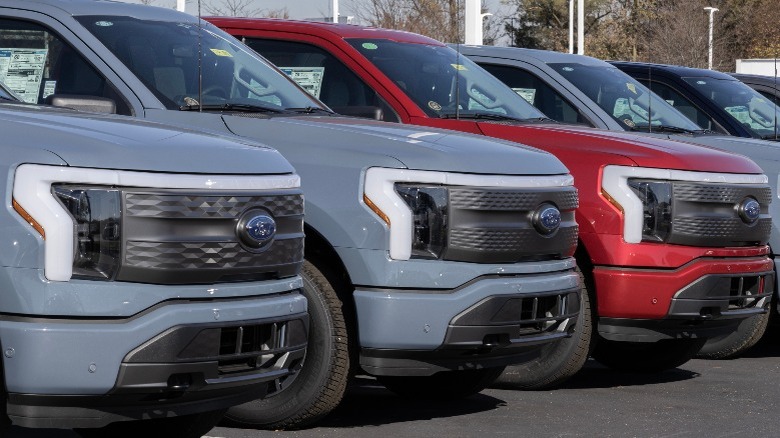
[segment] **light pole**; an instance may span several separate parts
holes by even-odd
[[[578,0],[577,9],[577,26],[578,42],[577,53],[581,55],[585,55],[584,27],[584,19],[585,13],[584,0]]]
[[[574,51],[574,0],[569,0],[569,48],[568,53],[573,55]]]
[[[708,69],[712,70],[713,60],[713,16],[715,12],[719,11],[719,9],[714,7],[704,7],[704,11],[705,10],[709,12],[709,35],[708,46],[709,50],[708,59]]]
[[[332,0],[332,9],[333,23],[338,23],[339,21],[339,15],[338,6],[339,8],[338,0]]]

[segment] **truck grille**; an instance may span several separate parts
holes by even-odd
[[[574,217],[578,202],[576,188],[570,187],[535,189],[510,189],[463,187],[451,187],[449,193],[449,231],[445,259],[449,260],[486,263],[510,263],[522,261],[558,259],[571,256],[576,246],[578,227]],[[533,214],[542,205],[551,205],[560,210],[561,220],[559,228],[551,234],[543,234],[535,228]]]
[[[770,188],[765,185],[749,185],[745,184],[735,185],[716,183],[682,182],[673,182],[672,227],[668,242],[678,244],[697,246],[749,246],[767,243],[771,229],[771,220],[768,210],[772,197]],[[760,217],[753,223],[746,223],[738,214],[739,204],[750,197],[760,203]]]
[[[159,284],[197,284],[221,282],[260,280],[289,277],[297,274],[303,257],[304,240],[303,229],[304,200],[299,189],[256,193],[193,193],[187,190],[166,190],[144,191],[123,189],[124,209],[123,224],[124,236],[122,264],[117,279],[122,281],[151,282]],[[251,247],[242,239],[239,224],[243,216],[256,213],[271,217],[275,225],[275,236],[261,247]]]

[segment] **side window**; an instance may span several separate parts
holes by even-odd
[[[105,97],[115,101],[118,114],[131,115],[130,107],[102,75],[78,53],[55,34],[44,27],[34,23],[0,18],[0,80],[27,103],[45,103],[50,95],[75,95]]]
[[[489,64],[479,64],[485,69],[546,115],[556,121],[572,124],[584,124],[592,126],[573,105],[568,102],[563,96],[536,76],[521,68]]]
[[[289,75],[304,89],[338,113],[346,115],[371,118],[391,122],[400,122],[399,118],[389,105],[372,89],[368,86],[353,72],[331,54],[315,46],[303,43],[260,39],[256,38],[246,38],[244,42]]]
[[[640,82],[652,90],[656,94],[696,124],[706,129],[727,134],[725,130],[709,116],[688,99],[669,85],[653,81],[652,82],[642,79]]]

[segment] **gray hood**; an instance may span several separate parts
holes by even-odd
[[[70,166],[145,171],[222,174],[281,174],[294,172],[292,166],[275,150],[261,145],[230,138],[203,134],[198,132],[124,117],[93,114],[43,107],[14,104],[0,105],[0,127],[5,145],[31,147],[50,151],[58,156]]]
[[[260,118],[226,115],[222,117],[228,128],[235,134],[263,141],[277,148],[294,162],[297,155],[304,153],[326,153],[330,155],[347,155],[353,160],[365,155],[365,166],[384,165],[376,160],[378,154],[397,160],[401,166],[412,169],[467,173],[518,175],[544,175],[569,173],[564,165],[551,154],[526,146],[520,147],[515,143],[464,133],[433,128],[377,122],[355,118],[315,116]]]

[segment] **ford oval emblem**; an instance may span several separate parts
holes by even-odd
[[[532,219],[534,227],[542,234],[547,235],[551,234],[559,228],[561,223],[561,213],[556,206],[548,204],[544,204],[535,211]]]
[[[259,248],[271,241],[276,236],[276,223],[272,217],[267,214],[255,210],[245,213],[239,222],[238,226],[237,233],[241,241],[246,245],[253,248]]]
[[[756,222],[760,216],[760,204],[756,199],[748,197],[743,200],[738,206],[738,213],[743,222],[747,224],[752,224]]]

